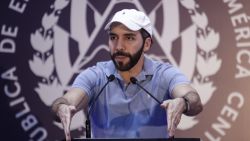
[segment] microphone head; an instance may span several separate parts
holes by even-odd
[[[109,77],[108,75],[108,81],[110,82],[114,80],[115,78],[115,77],[112,73]]]
[[[137,79],[135,77],[131,77],[130,80],[133,84],[136,84],[137,83]]]

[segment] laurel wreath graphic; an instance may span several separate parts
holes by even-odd
[[[42,18],[41,27],[34,32],[36,33],[31,33],[30,39],[31,45],[35,52],[33,59],[29,60],[29,64],[30,68],[35,75],[41,77],[42,81],[38,82],[38,87],[35,88],[36,93],[38,94],[40,98],[46,106],[51,106],[53,101],[57,98],[63,95],[64,92],[67,87],[65,84],[59,82],[59,79],[56,73],[55,69],[55,58],[53,53],[53,49],[55,41],[53,36],[54,32],[53,29],[56,25],[59,19],[61,12],[65,7],[69,5],[70,0],[56,0],[50,7],[52,12],[44,14]],[[83,129],[82,121],[84,121],[84,116],[83,111],[79,111],[73,118],[71,125],[71,130],[78,129],[81,133]],[[63,129],[62,124],[54,121],[53,124],[54,124],[61,129]]]
[[[198,12],[199,5],[193,0],[180,0],[181,5],[187,9],[188,9],[191,16],[191,18],[193,22],[197,27],[197,44],[198,48],[197,59],[196,67],[197,73],[193,78],[193,85],[199,93],[201,98],[202,103],[205,104],[209,101],[216,88],[213,84],[213,81],[209,79],[211,76],[216,74],[219,70],[221,66],[222,60],[218,58],[218,56],[214,50],[218,47],[219,42],[220,38],[219,33],[215,32],[212,28],[208,26],[208,20],[207,15],[203,12]],[[180,125],[179,129],[188,129],[192,127],[198,123],[198,121],[192,117],[183,116]]]
[[[33,55],[33,60],[29,60],[29,65],[33,73],[38,76],[42,78],[42,82],[38,84],[38,88],[35,88],[35,90],[38,94],[43,102],[48,106],[50,106],[55,99],[63,94],[63,87],[59,84],[58,80],[53,74],[55,69],[53,53],[52,55],[51,52],[53,45],[53,29],[52,31],[53,26],[57,23],[62,9],[63,9],[69,4],[69,0],[55,0],[54,4],[52,5],[51,6],[52,11],[50,14],[46,13],[43,15],[42,20],[42,28],[38,29],[33,33],[31,35],[30,41],[33,48],[36,52],[37,53]]]

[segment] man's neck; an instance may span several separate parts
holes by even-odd
[[[144,56],[141,56],[141,57],[138,62],[134,67],[127,71],[118,71],[118,72],[126,83],[128,84],[130,82],[130,78],[133,77],[135,77],[142,71],[144,63]]]

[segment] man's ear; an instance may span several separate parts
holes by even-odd
[[[144,47],[144,52],[148,51],[151,47],[152,45],[152,39],[149,37],[148,36],[145,40]]]

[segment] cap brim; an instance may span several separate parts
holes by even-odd
[[[141,29],[141,27],[136,24],[132,22],[130,21],[132,20],[128,20],[124,18],[117,18],[115,19],[114,19],[107,24],[104,29],[106,30],[110,29],[113,23],[117,22],[122,24],[128,28],[129,29],[133,31],[137,31]]]

